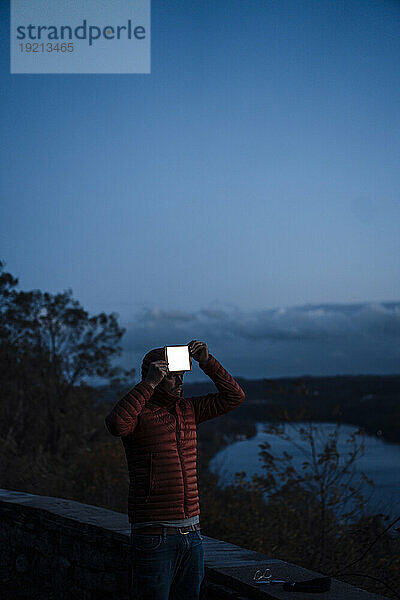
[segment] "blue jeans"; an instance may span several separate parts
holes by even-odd
[[[190,532],[186,534],[166,534],[166,528],[163,528],[163,534],[145,534],[143,529],[141,533],[135,533],[131,531],[130,542],[130,547],[132,571],[132,591],[134,600],[199,600],[201,583],[204,577],[204,551],[200,530]]]

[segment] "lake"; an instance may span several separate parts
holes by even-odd
[[[361,480],[360,473],[364,472],[366,476],[374,481],[376,487],[372,488],[364,483],[364,496],[366,500],[366,512],[370,514],[382,512],[394,518],[400,515],[400,445],[386,442],[374,436],[364,436],[355,438],[359,441],[363,440],[365,448],[364,455],[358,458],[355,464],[353,483]],[[275,457],[281,457],[285,449],[293,458],[293,466],[301,472],[302,463],[308,459],[304,456],[303,451],[309,452],[307,443],[302,440],[298,432],[287,423],[285,430],[299,447],[299,448],[275,435],[264,433],[264,427],[269,423],[256,423],[257,433],[253,439],[236,441],[227,446],[214,456],[210,462],[210,471],[219,475],[218,485],[223,488],[234,483],[236,472],[246,470],[246,480],[251,481],[251,475],[255,473],[263,475],[262,462],[259,456],[261,449],[257,446],[267,440],[271,445],[269,452]],[[340,465],[352,446],[346,441],[351,433],[357,431],[356,427],[342,424],[339,429],[338,446]],[[337,428],[337,423],[314,423],[316,430],[316,443],[317,449],[322,449],[324,440]],[[306,427],[308,423],[296,423],[296,428],[302,426]]]

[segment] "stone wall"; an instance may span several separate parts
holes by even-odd
[[[124,515],[103,509],[66,500],[1,490],[0,495],[0,588],[19,597],[47,599],[53,597],[61,600],[65,598],[86,600],[119,598],[124,600],[129,598],[129,531],[128,526],[121,530],[113,525]]]
[[[105,509],[68,500],[0,489],[0,597],[4,600],[23,598],[48,600],[129,600],[131,578],[129,560],[130,529],[127,515]],[[270,558],[264,555],[203,535],[205,554],[205,577],[202,588],[202,600],[246,600],[254,598],[285,598],[293,596],[276,585],[253,583],[252,578],[254,570],[268,566],[275,577],[293,580],[303,580],[320,575],[292,564]],[[316,598],[326,598],[338,600],[371,600],[385,597],[366,592],[333,579],[331,592],[323,594],[312,594]],[[295,594],[299,600],[309,596],[304,594]]]

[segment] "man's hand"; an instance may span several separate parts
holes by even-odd
[[[166,360],[159,360],[151,363],[150,364],[147,374],[144,381],[151,384],[155,388],[162,380],[166,376],[168,372],[168,366]]]
[[[189,352],[190,356],[194,358],[195,360],[199,362],[199,366],[201,367],[207,363],[209,356],[207,344],[204,342],[193,340],[188,344]]]

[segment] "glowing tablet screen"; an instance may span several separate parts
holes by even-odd
[[[168,363],[168,367],[169,371],[184,371],[191,370],[191,364],[188,346],[171,346],[166,348],[166,359]]]

